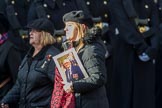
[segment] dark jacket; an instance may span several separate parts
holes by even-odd
[[[1,83],[9,77],[10,77],[11,80],[5,85],[3,86],[5,87],[0,88],[0,101],[3,97],[4,96],[5,96],[7,92],[11,89],[13,85],[16,81],[18,70],[18,68],[21,62],[20,53],[17,51],[15,47],[11,42],[7,40],[8,41],[4,42],[1,46],[0,44],[0,83]]]
[[[111,77],[113,64],[112,62],[112,58],[113,54],[112,51],[113,47],[112,45],[112,41],[111,36],[112,38],[111,30],[109,24],[110,26],[110,19],[111,21],[110,15],[109,4],[110,0],[84,0],[86,4],[86,6],[87,6],[90,13],[94,18],[99,18],[100,16],[101,20],[97,23],[101,22],[103,23],[102,28],[102,40],[104,40],[104,42],[108,50],[109,56],[106,60],[106,64],[107,74],[108,80],[106,86],[107,91],[107,95],[109,95],[109,90],[110,86],[109,85]],[[113,19],[113,16],[112,17]]]
[[[159,28],[160,30],[159,41],[159,48],[158,55],[156,61],[156,108],[161,108],[162,106],[162,67],[161,69],[162,63],[162,34],[161,36],[162,32],[162,0],[158,0],[157,4],[159,11],[158,9],[159,15],[160,23],[159,27],[160,26]]]
[[[99,42],[94,42],[93,44],[89,44],[84,46],[78,53],[80,59],[89,76],[88,78],[83,79],[76,81],[73,82],[74,90],[76,94],[77,95],[79,94],[80,96],[76,96],[76,108],[109,108],[108,100],[106,96],[105,84],[107,79],[106,76],[105,56],[106,51],[102,44]]]
[[[18,78],[15,85],[14,86],[7,95],[3,98],[2,102],[10,104],[10,103],[14,103],[19,102],[19,108],[35,108],[39,107],[44,108],[49,108],[50,106],[50,101],[52,93],[53,87],[54,72],[55,64],[52,58],[54,56],[58,54],[59,52],[57,49],[52,46],[45,46],[33,59],[32,56],[32,50],[26,55],[19,69]]]

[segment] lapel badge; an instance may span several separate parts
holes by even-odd
[[[42,68],[44,68],[47,62],[48,61],[44,61],[44,62],[41,67]]]
[[[48,54],[46,57],[47,61],[50,61],[52,57],[52,55]]]

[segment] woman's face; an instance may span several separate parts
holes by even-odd
[[[29,32],[30,38],[29,42],[32,46],[35,45],[40,45],[40,42],[41,32],[38,31],[34,29],[31,29],[30,34]]]
[[[66,39],[72,41],[76,41],[78,33],[78,30],[76,26],[75,22],[66,22],[65,24],[65,28],[64,28],[66,35]]]

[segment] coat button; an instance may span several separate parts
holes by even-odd
[[[90,5],[90,2],[88,1],[85,3],[88,5]]]
[[[107,5],[107,1],[103,1],[103,4],[106,5]]]
[[[64,2],[61,4],[64,6],[66,6],[66,3]]]
[[[108,16],[108,14],[105,13],[104,16],[106,19]]]
[[[17,17],[18,13],[17,12],[14,13]]]
[[[145,8],[148,9],[150,7],[147,5],[145,5]]]
[[[43,4],[43,8],[44,6],[46,9],[47,5],[48,4]]]
[[[150,18],[146,19],[149,21],[150,21]]]
[[[11,2],[11,4],[15,4],[15,1],[13,0]]]
[[[47,17],[48,18],[52,17],[48,14]]]

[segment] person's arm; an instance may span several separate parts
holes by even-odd
[[[151,7],[150,21],[150,25],[153,30],[154,28],[154,33],[152,37],[150,37],[150,43],[151,43],[148,49],[146,49],[146,52],[151,59],[152,59],[156,58],[158,46],[159,44],[159,35],[160,37],[159,31],[159,27],[158,29],[159,25],[159,17],[157,8],[154,2],[152,1],[151,5],[152,9]]]
[[[15,84],[9,92],[5,95],[1,101],[1,105],[5,104],[18,103],[20,96],[20,84],[18,80],[17,79]]]
[[[148,46],[145,41],[141,34],[137,31],[136,27],[133,24],[131,20],[132,20],[134,19],[130,19],[127,15],[124,9],[122,2],[122,0],[112,0],[112,2],[111,0],[109,4],[110,6],[110,12],[112,24],[116,26],[114,27],[117,27],[119,31],[119,34],[122,34],[118,36],[124,40],[122,41],[124,41],[128,44],[132,45],[132,47],[136,50],[138,54],[140,54],[146,50]]]
[[[82,93],[91,91],[101,87],[102,86],[106,83],[106,71],[105,62],[105,58],[104,53],[105,55],[105,51],[99,44],[97,47],[92,45],[92,46],[86,49],[85,50],[83,54],[80,58],[82,60],[84,68],[85,68],[89,76],[88,78],[83,79],[76,81],[73,82],[73,91],[77,93]]]

